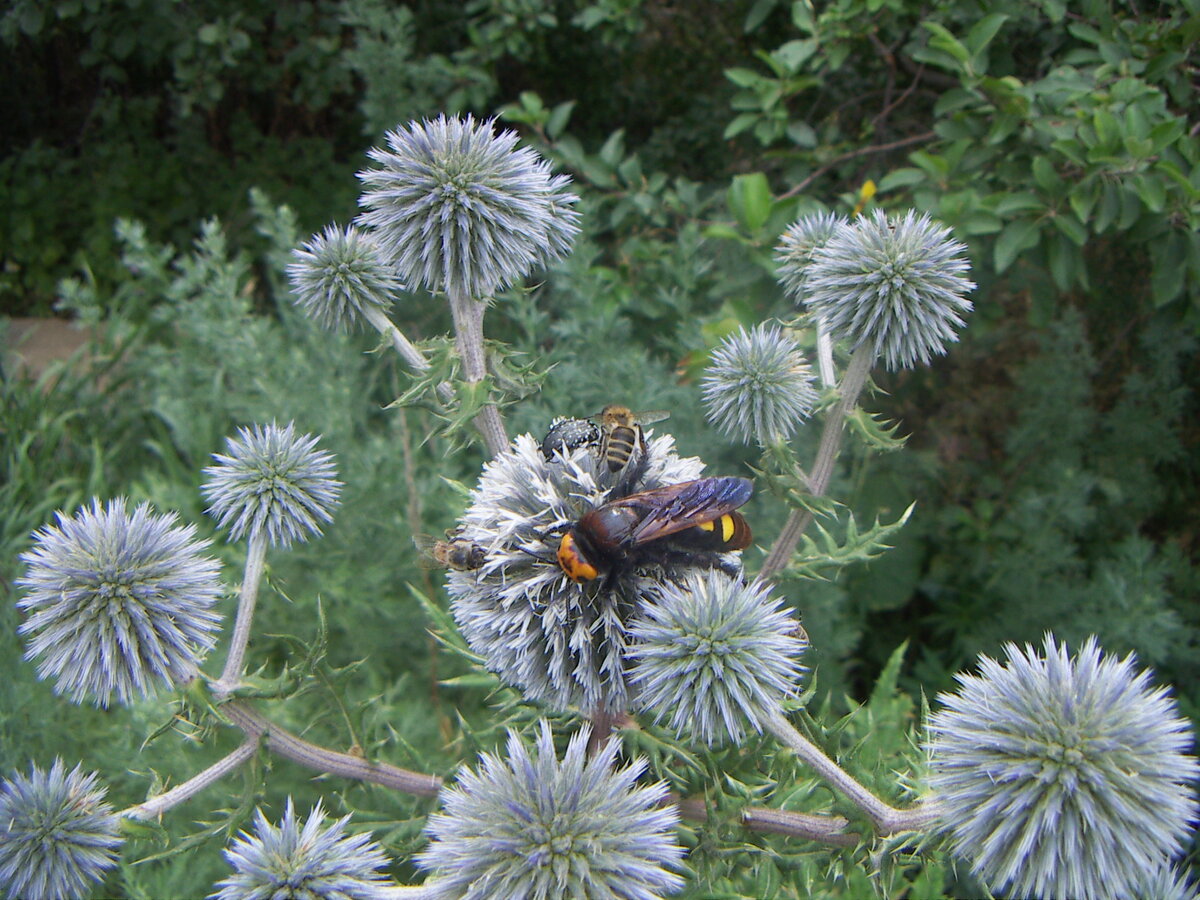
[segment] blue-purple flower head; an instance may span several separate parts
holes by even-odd
[[[809,416],[819,397],[813,384],[815,376],[796,343],[778,327],[762,324],[747,332],[744,328],[725,338],[714,351],[701,385],[707,418],[721,432],[744,442],[756,441],[764,446],[790,437],[798,425]]]
[[[293,251],[295,261],[288,265],[287,272],[296,304],[326,329],[335,330],[358,323],[364,318],[379,315],[391,305],[396,295],[403,287],[394,268],[383,260],[371,239],[353,225],[343,229],[331,224],[321,234],[315,235],[300,249]]]
[[[620,742],[610,739],[589,759],[586,753],[587,727],[572,737],[561,762],[557,758],[549,726],[543,721],[533,753],[515,732],[510,732],[506,759],[484,752],[477,770],[466,769],[442,793],[442,812],[431,815],[425,828],[433,841],[418,858],[418,864],[433,872],[425,887],[432,897],[459,900],[548,900],[552,898],[612,898],[616,900],[651,900],[680,891],[683,880],[671,870],[678,868],[683,853],[672,832],[679,819],[674,807],[661,805],[667,791],[665,784],[639,785],[637,780],[647,766],[643,758],[621,768],[615,765]]]
[[[810,312],[836,337],[846,341],[854,348],[866,345],[893,370],[929,363],[932,357],[945,352],[945,343],[954,341],[972,304],[964,295],[976,286],[965,277],[969,269],[964,245],[950,238],[950,230],[911,210],[899,219],[878,210],[839,226],[823,246],[814,250],[804,283],[805,302]]]
[[[1197,806],[1190,784],[1200,772],[1196,759],[1187,753],[1192,744],[1191,728],[1165,690],[1151,685],[1151,672],[1136,670],[1133,659],[1103,655],[1093,638],[1073,658],[1048,635],[1043,658],[1030,646],[1007,645],[1004,664],[982,656],[979,675],[959,674],[959,691],[939,696],[943,706],[930,720],[930,778],[954,852],[969,861],[977,875],[995,891],[1013,895],[1078,900],[1141,896],[1137,886],[1180,851],[1184,838],[1196,820]]]
[[[106,790],[98,786],[96,773],[83,774],[78,766],[68,772],[61,760],[56,760],[48,772],[32,765],[28,776],[16,775],[0,782],[0,879],[7,897],[17,900],[62,900],[87,896],[106,871],[114,866],[121,842],[118,817],[104,799]]]
[[[276,826],[269,821],[261,809],[256,812],[254,835],[244,832],[223,852],[234,872],[216,885],[212,900],[283,900],[288,897],[309,900],[376,900],[385,896],[390,882],[385,871],[389,863],[383,851],[368,833],[348,834],[346,830],[349,816],[330,822],[318,802],[303,825],[297,818],[292,801],[288,798],[282,821]]]
[[[201,490],[210,504],[209,511],[222,527],[229,527],[231,541],[264,533],[272,545],[283,547],[321,533],[321,525],[332,520],[332,512],[339,502],[341,482],[337,481],[332,455],[316,448],[318,438],[307,434],[296,435],[293,422],[282,428],[273,424],[239,429],[237,438],[227,438],[228,454],[213,454],[217,464],[203,469],[207,479]]]
[[[806,287],[809,269],[815,251],[825,246],[838,228],[849,221],[846,217],[829,212],[803,216],[785,230],[776,249],[776,260],[779,265],[777,276],[789,296],[799,304],[806,299],[807,293]]]
[[[520,280],[536,266],[543,266],[567,254],[577,230],[576,196],[566,191],[569,179],[551,174],[548,164],[529,148],[517,148],[518,135],[508,130],[495,135],[492,120],[441,116],[432,121],[416,122],[387,135],[388,149],[374,148],[368,154],[378,167],[358,173],[365,189],[359,204],[366,209],[356,220],[370,229],[377,244],[407,282],[479,300]]]
[[[56,691],[79,703],[87,698],[106,708],[113,699],[124,704],[152,692],[156,684],[177,685],[195,676],[203,654],[212,647],[219,617],[212,609],[221,594],[218,563],[202,555],[209,542],[195,539],[195,526],[178,527],[175,514],[155,515],[147,503],[128,513],[123,497],[102,506],[98,499],[72,516],[59,512],[57,525],[48,525],[33,534],[34,547],[21,555],[26,573],[15,582],[24,595],[16,605],[28,616],[17,631],[29,637],[26,659],[38,659],[38,677],[54,679]]]
[[[807,644],[791,609],[769,596],[769,587],[758,583],[745,584],[721,571],[694,572],[679,583],[662,583],[641,619],[631,627],[631,679],[638,689],[638,704],[680,734],[690,734],[707,745],[742,742],[748,726],[761,733],[765,719],[780,712],[784,701],[795,693],[802,669],[799,660]]]

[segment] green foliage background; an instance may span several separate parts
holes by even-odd
[[[364,150],[406,119],[450,111],[497,114],[577,181],[585,230],[572,256],[526,290],[499,297],[486,328],[549,372],[539,393],[507,409],[508,430],[542,432],[554,414],[588,414],[615,398],[639,408],[668,408],[680,449],[729,474],[758,460],[704,425],[696,381],[710,347],[738,325],[792,315],[772,275],[777,234],[800,214],[825,207],[850,215],[872,180],[877,204],[926,210],[970,244],[977,306],[961,343],[928,371],[877,375],[868,408],[910,436],[901,452],[847,454],[830,494],[847,505],[823,525],[841,536],[849,519],[894,521],[915,498],[918,506],[890,552],[831,581],[795,580],[785,586],[813,640],[813,730],[830,746],[857,749],[861,777],[892,793],[922,690],[930,698],[978,654],[1052,630],[1073,643],[1094,632],[1109,652],[1134,651],[1176,689],[1185,712],[1199,714],[1197,328],[1200,323],[1200,166],[1195,69],[1200,10],[1195,0],[1164,4],[857,0],[673,4],[648,0],[474,0],[466,4],[340,0],[290,3],[142,0],[10,0],[0,14],[0,209],[0,303],[7,314],[48,315],[56,308],[102,326],[92,368],[35,385],[5,370],[0,418],[0,592],[0,770],[77,758],[104,772],[120,805],[145,796],[147,770],[176,783],[229,749],[230,736],[180,720],[145,751],[141,741],[178,711],[162,701],[105,713],[59,703],[23,660],[10,584],[31,530],[94,495],[145,498],[209,529],[198,493],[201,468],[236,426],[274,419],[323,435],[346,483],[345,505],[322,542],[270,556],[273,601],[263,603],[251,657],[274,675],[321,647],[316,674],[271,714],[312,739],[442,773],[496,741],[499,725],[529,716],[429,637],[417,593],[443,606],[437,575],[420,566],[410,536],[451,525],[483,458],[478,448],[452,449],[427,411],[384,409],[409,384],[404,369],[366,337],[322,334],[291,308],[282,271],[289,249],[328,222],[351,219]],[[708,890],[731,896],[861,896],[855,858],[713,826],[697,829],[692,860]],[[120,870],[106,891],[136,897],[201,895],[222,872],[218,839],[192,854]],[[302,809],[323,791],[292,766],[276,765],[263,790],[257,772],[192,802],[217,833],[242,824],[245,810],[294,792]],[[338,799],[402,858],[419,845],[424,803],[352,785]],[[734,775],[717,802],[760,801],[776,781],[812,793],[801,772],[754,770],[754,748],[718,762]],[[977,890],[926,859],[880,881],[885,893]],[[400,297],[392,315],[410,337],[434,338],[450,328],[443,305],[419,295]],[[760,491],[749,512],[764,545],[783,522],[783,505]],[[189,808],[165,822],[173,847],[197,831]],[[681,789],[714,789],[708,760]],[[712,835],[740,844],[732,855],[712,850]],[[234,573],[242,549],[217,544]],[[665,753],[648,730],[642,752]]]

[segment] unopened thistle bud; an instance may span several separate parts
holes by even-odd
[[[622,768],[615,765],[620,742],[610,739],[589,759],[586,753],[588,727],[573,736],[561,762],[557,758],[549,726],[543,721],[533,753],[514,731],[509,734],[506,759],[483,753],[477,770],[465,769],[442,793],[443,811],[430,816],[426,829],[433,841],[417,862],[434,873],[425,888],[438,900],[491,900],[495,898],[621,898],[649,900],[678,892],[683,880],[669,869],[677,868],[683,853],[672,832],[679,819],[674,807],[661,805],[667,791],[665,784],[637,785],[647,761],[641,758]]]
[[[205,652],[212,648],[219,617],[212,608],[221,593],[218,563],[200,554],[210,542],[195,539],[195,526],[177,527],[175,514],[155,515],[147,503],[128,513],[123,497],[102,507],[98,499],[72,517],[58,512],[58,525],[47,525],[34,534],[34,547],[20,557],[27,566],[25,575],[15,582],[25,595],[16,605],[29,616],[17,631],[30,636],[26,659],[38,658],[38,677],[54,679],[56,692],[68,695],[76,703],[88,698],[104,708],[114,699],[123,704],[151,693],[156,683],[175,686],[193,677]]]
[[[104,798],[106,790],[98,786],[96,773],[83,774],[77,766],[68,773],[61,760],[56,760],[48,773],[31,765],[30,774],[0,781],[0,879],[7,897],[17,900],[58,900],[88,896],[93,885],[104,877],[104,872],[114,866],[121,842],[118,817]]]
[[[795,342],[778,327],[763,324],[748,332],[743,329],[725,338],[714,351],[702,383],[705,411],[710,422],[723,433],[745,442],[753,440],[764,445],[789,438],[799,423],[809,416],[818,398],[811,369]]]
[[[365,312],[386,310],[403,287],[394,269],[382,259],[370,238],[352,226],[342,229],[331,225],[321,234],[315,235],[300,249],[293,251],[294,260],[286,269],[296,303],[312,318],[330,331],[360,323]]]
[[[565,191],[569,179],[551,174],[548,164],[530,148],[518,148],[515,132],[494,133],[492,121],[443,116],[387,134],[388,149],[373,148],[368,155],[379,167],[358,173],[366,189],[359,202],[366,210],[356,220],[370,229],[385,258],[394,263],[403,279],[430,289],[481,299],[523,278],[536,265],[544,265],[566,254],[577,231],[576,196]]]
[[[227,438],[228,454],[213,454],[217,464],[203,469],[207,479],[201,490],[210,504],[209,511],[221,527],[229,527],[231,541],[265,532],[272,545],[283,547],[321,533],[321,524],[332,520],[332,510],[338,506],[341,482],[336,481],[332,455],[316,448],[317,438],[307,434],[295,435],[293,422],[282,428],[273,424],[239,429],[237,438]]]
[[[1132,657],[1103,656],[1093,637],[1074,658],[1047,635],[1044,658],[1029,646],[1008,645],[1004,664],[982,656],[979,675],[958,674],[959,691],[940,695],[943,706],[930,720],[931,782],[954,853],[970,861],[976,874],[996,892],[1054,900],[1087,900],[1142,895],[1137,886],[1178,852],[1198,809],[1189,784],[1200,772],[1196,759],[1186,754],[1192,742],[1190,722],[1180,717],[1165,689],[1152,687],[1149,671],[1136,671]]]
[[[910,368],[945,352],[945,343],[957,340],[957,331],[964,323],[963,315],[973,307],[964,295],[976,286],[965,277],[970,264],[960,255],[967,247],[951,238],[949,229],[911,211],[901,218],[889,218],[881,209],[840,226],[822,247],[814,251],[807,271],[805,304],[835,338],[845,339],[853,348],[866,345],[892,369]]]

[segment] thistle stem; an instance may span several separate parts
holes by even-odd
[[[238,748],[216,763],[173,788],[142,803],[129,808],[121,813],[122,817],[140,820],[148,820],[156,818],[167,810],[182,803],[212,784],[224,777],[254,755],[258,748],[258,738],[253,736],[247,738]]]
[[[865,383],[876,354],[865,344],[859,346],[854,352],[841,384],[841,398],[827,418],[813,467],[808,479],[809,494],[814,497],[823,496],[831,479],[840,446],[846,418],[853,409]],[[791,514],[767,555],[758,576],[761,581],[770,581],[787,565],[801,537],[813,518],[812,511],[796,509]]]
[[[265,555],[267,544],[267,533],[265,528],[259,528],[250,537],[244,574],[242,582],[234,631],[228,656],[220,678],[214,687],[218,694],[226,693],[236,687],[240,681],[252,625],[258,590],[265,566]]]
[[[418,373],[426,372],[431,366],[419,349],[409,341],[403,333],[381,310],[373,307],[362,310],[364,318],[383,335],[391,341],[393,347],[409,366]],[[453,398],[453,389],[447,381],[437,386],[438,394],[445,402]]]
[[[919,830],[931,824],[938,815],[934,804],[927,803],[910,810],[898,810],[881,801],[796,730],[781,712],[776,712],[764,718],[764,726],[822,778],[841,793],[870,818],[879,833],[885,835],[901,831]]]
[[[456,345],[462,362],[464,377],[468,384],[475,384],[486,378],[486,362],[483,333],[483,318],[486,307],[484,303],[453,290],[448,293],[455,329]],[[491,455],[496,456],[508,446],[508,437],[498,410],[493,403],[486,403],[474,421]]]

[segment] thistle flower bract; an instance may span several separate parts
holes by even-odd
[[[265,530],[272,545],[289,546],[293,540],[304,541],[311,535],[321,533],[321,523],[332,521],[332,510],[338,505],[341,483],[336,480],[332,455],[316,449],[317,438],[307,434],[295,435],[293,422],[281,429],[274,424],[238,429],[238,438],[227,438],[228,455],[213,454],[217,464],[203,469],[208,478],[201,490],[210,504],[209,511],[222,527],[230,526],[232,541]]]
[[[565,191],[569,178],[551,175],[548,164],[529,148],[517,148],[517,135],[509,130],[495,135],[492,122],[443,116],[387,134],[388,150],[373,148],[368,155],[381,167],[358,173],[366,189],[359,202],[366,210],[356,221],[371,228],[384,256],[394,262],[404,279],[433,289],[481,299],[525,276],[536,265],[543,265],[566,254],[577,231],[576,196]]]
[[[1133,895],[1140,900],[1200,900],[1200,887],[1177,868],[1165,863],[1141,882]]]
[[[38,677],[55,679],[55,690],[77,703],[88,697],[105,708],[114,698],[122,704],[151,693],[155,679],[173,686],[193,677],[204,652],[212,648],[219,616],[211,609],[221,593],[218,563],[200,555],[210,542],[195,539],[195,526],[177,527],[175,514],[155,515],[146,503],[127,514],[123,497],[102,507],[98,499],[72,517],[57,513],[58,522],[33,533],[34,547],[21,555],[27,573],[15,582],[26,594],[16,605],[30,615],[17,631],[31,636],[25,658],[38,658]]]
[[[319,802],[301,827],[289,797],[281,824],[272,826],[260,808],[256,813],[255,834],[242,833],[223,853],[235,872],[215,885],[214,900],[281,900],[285,898],[303,898],[307,900],[376,900],[386,895],[385,888],[391,883],[381,871],[389,864],[386,855],[368,833],[346,834],[345,828],[350,816],[329,822]]]
[[[561,709],[575,704],[587,709],[625,710],[630,700],[624,658],[629,623],[638,615],[653,584],[676,573],[658,568],[622,572],[606,587],[604,578],[582,585],[569,582],[554,558],[563,530],[608,499],[614,476],[595,447],[586,445],[545,458],[532,435],[519,435],[510,448],[486,464],[456,536],[481,546],[487,561],[473,572],[449,571],[447,584],[453,615],[470,647],[484,658],[487,667],[534,699]],[[671,436],[648,437],[647,469],[635,489],[649,489],[699,478],[703,465],[698,459],[677,457]]]
[[[287,273],[296,302],[309,316],[332,331],[355,323],[371,309],[383,311],[390,306],[396,293],[404,289],[394,269],[383,261],[371,240],[353,226],[341,229],[330,224],[322,234],[315,235],[301,248],[292,252],[296,260],[287,266]]]
[[[631,681],[637,686],[639,704],[679,733],[689,733],[708,745],[742,741],[746,721],[759,732],[763,715],[780,711],[783,700],[793,693],[802,668],[798,661],[806,645],[791,610],[769,597],[769,587],[755,583],[746,585],[720,571],[691,573],[682,583],[659,585],[645,615],[631,627]]]
[[[430,816],[426,828],[433,841],[416,861],[435,874],[425,885],[435,897],[459,900],[547,900],[570,897],[648,900],[673,893],[682,887],[682,878],[666,869],[678,866],[682,852],[671,831],[679,819],[674,807],[659,806],[667,791],[662,782],[640,788],[636,781],[647,766],[643,758],[622,769],[614,766],[620,743],[610,738],[590,760],[586,757],[587,727],[571,738],[561,764],[556,756],[549,726],[543,721],[533,754],[514,731],[509,734],[507,760],[483,753],[479,770],[465,770],[442,793],[443,812]]]
[[[1200,772],[1195,759],[1184,754],[1191,744],[1191,729],[1163,688],[1153,688],[1148,671],[1135,671],[1133,657],[1104,656],[1092,638],[1073,659],[1047,635],[1044,659],[1031,647],[1006,646],[1006,664],[982,656],[979,675],[959,674],[959,691],[939,696],[944,706],[930,720],[931,783],[955,852],[971,862],[976,873],[994,889],[1022,896],[1084,900],[1137,895],[1137,884],[1176,853],[1197,812],[1188,784]]]
[[[763,445],[789,438],[799,422],[810,414],[817,400],[813,373],[794,341],[776,326],[759,325],[748,333],[743,329],[725,338],[713,354],[702,383],[705,411],[710,422],[724,433],[746,442],[754,440]]]
[[[787,293],[797,302],[803,302],[807,297],[806,284],[813,253],[825,245],[839,227],[849,222],[848,218],[827,212],[803,217],[785,230],[776,249],[776,260],[779,265],[777,277]]]
[[[106,869],[113,868],[121,842],[118,817],[104,798],[106,790],[96,785],[97,774],[82,774],[78,765],[68,773],[61,760],[56,760],[48,773],[32,765],[28,777],[17,775],[0,783],[0,877],[8,897],[23,900],[59,900],[87,895],[92,884],[101,880]]]
[[[966,246],[951,239],[949,230],[911,211],[899,219],[889,218],[882,210],[840,226],[823,246],[814,250],[805,285],[808,310],[822,320],[833,336],[846,339],[854,348],[866,343],[892,370],[929,362],[933,355],[944,353],[944,343],[957,340],[956,329],[964,324],[963,316],[973,305],[962,295],[976,287],[965,276],[970,264],[960,256]]]

